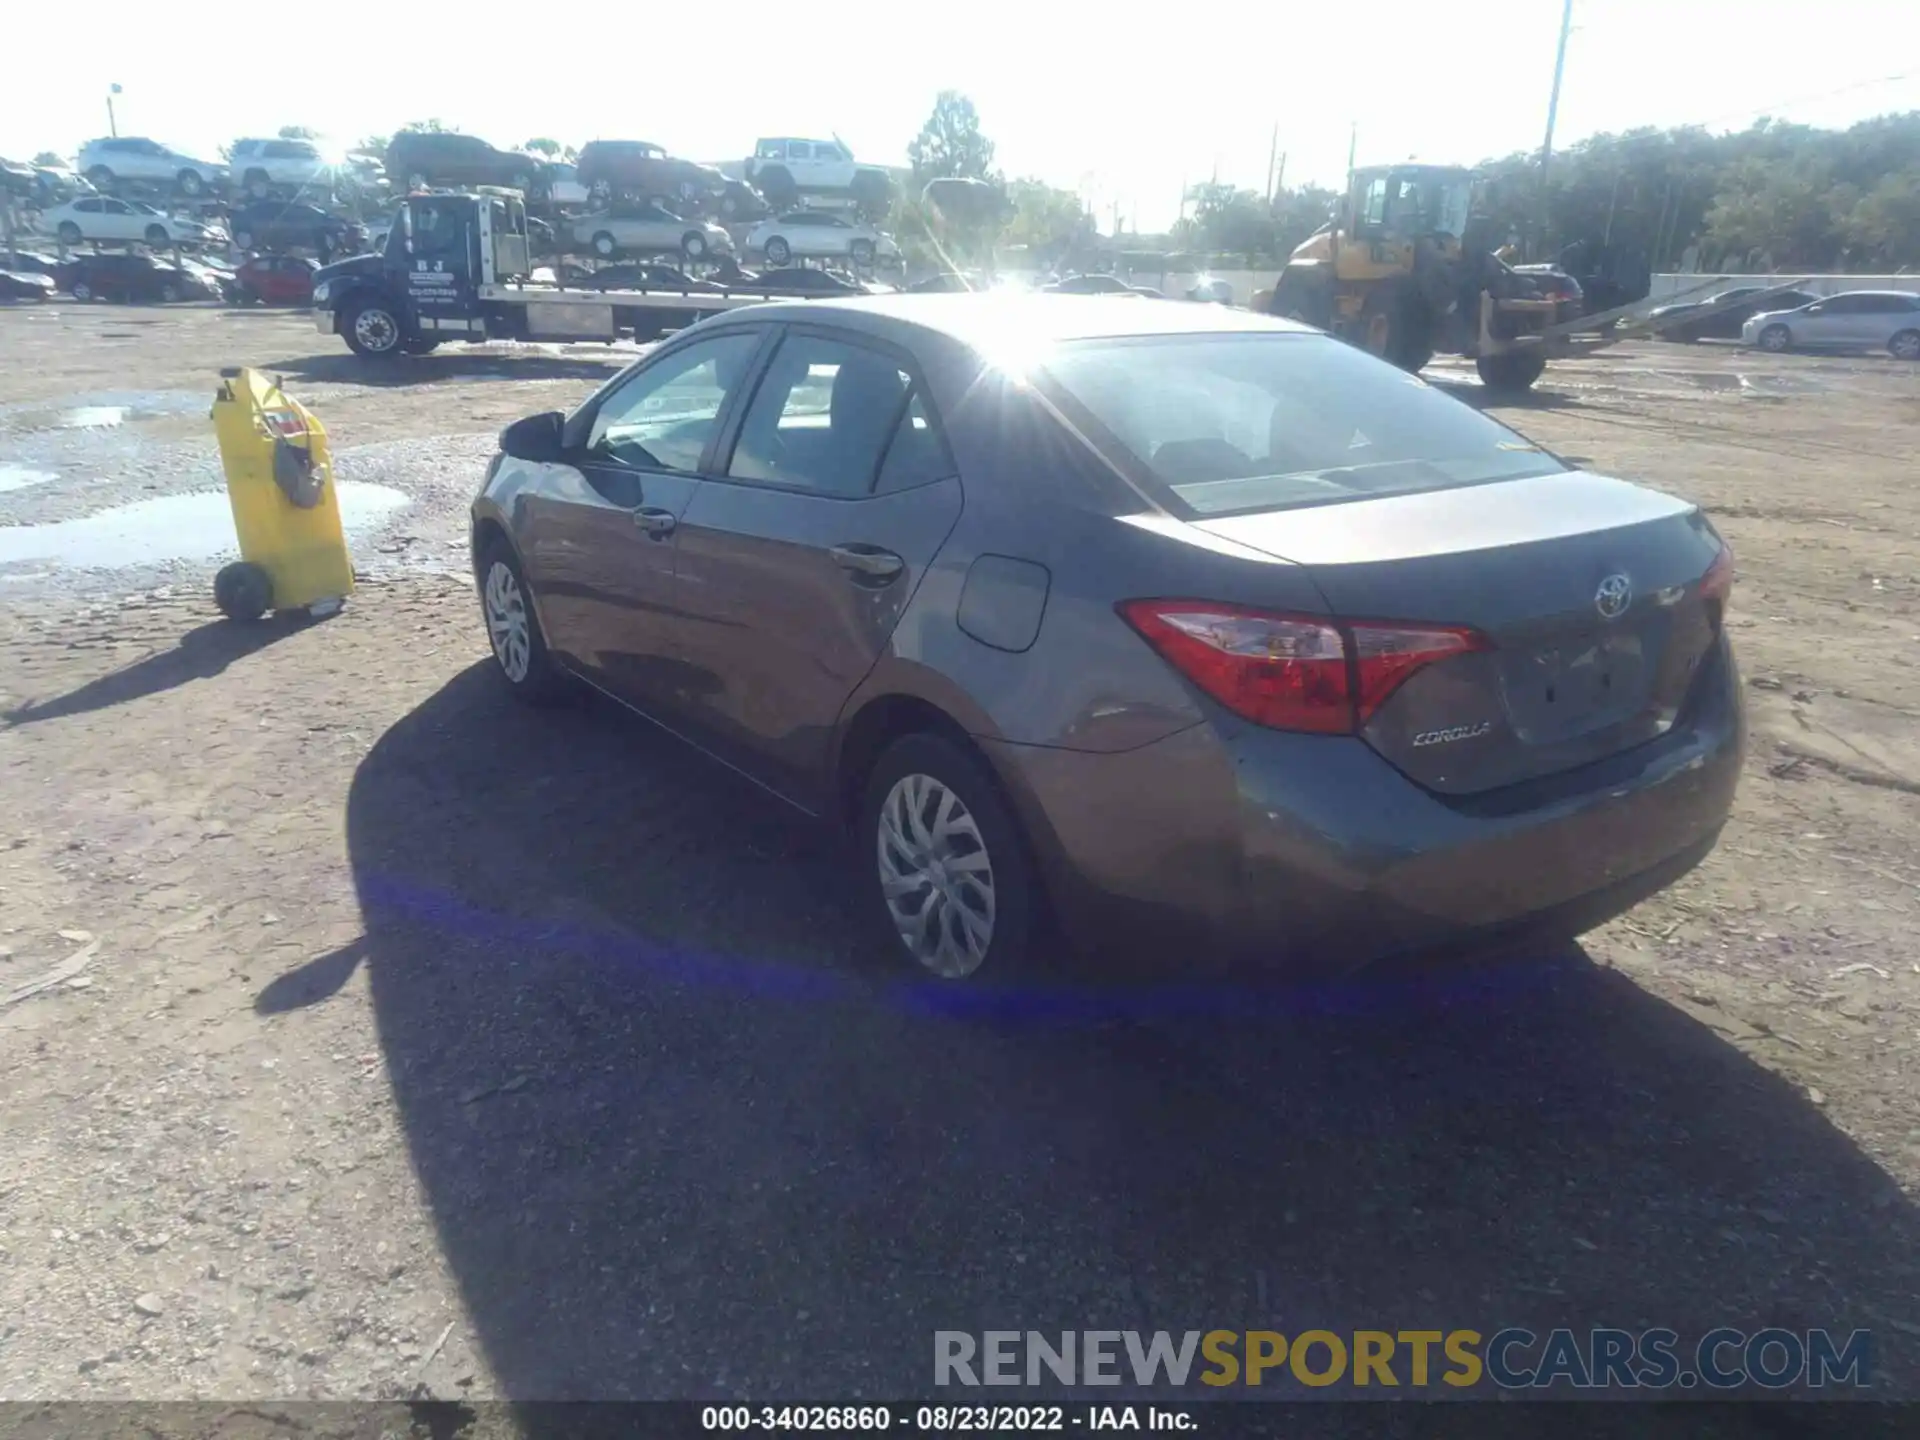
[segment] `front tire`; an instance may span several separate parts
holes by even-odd
[[[65,221],[57,226],[57,239],[61,245],[70,248],[76,247],[82,243],[83,237],[81,231],[75,222]]]
[[[349,315],[342,329],[346,341],[355,353],[368,358],[385,358],[398,352],[402,348],[403,339],[401,327],[391,308],[378,300],[366,300],[357,305]]]
[[[590,243],[596,255],[602,258],[613,258],[618,252],[618,244],[613,235],[605,230],[594,234]]]
[[[859,238],[850,244],[850,257],[857,266],[872,266],[876,257],[876,249],[873,242]]]
[[[792,254],[790,245],[783,237],[775,236],[769,239],[764,247],[767,260],[775,266],[783,266],[791,262]]]
[[[1506,394],[1520,394],[1529,391],[1544,372],[1546,361],[1544,356],[1530,351],[1511,351],[1480,357],[1476,361],[1476,370],[1484,386],[1489,390]]]
[[[1773,324],[1765,327],[1757,337],[1759,347],[1770,353],[1784,353],[1792,348],[1792,336],[1787,326],[1780,324]]]
[[[189,169],[181,171],[177,177],[177,186],[182,194],[191,198],[197,198],[205,192],[205,182],[198,172]]]
[[[248,623],[260,620],[271,606],[273,593],[271,577],[263,567],[249,562],[234,562],[222,568],[215,577],[214,592],[216,605],[224,616],[237,622]]]
[[[264,170],[255,169],[246,173],[244,185],[247,193],[257,199],[264,199],[270,194],[270,178]]]
[[[179,288],[172,283],[162,284],[159,293],[159,298],[162,303],[167,304],[177,303],[180,298]]]
[[[864,868],[868,908],[889,949],[928,977],[950,981],[1009,978],[1024,969],[1033,935],[1037,900],[1033,866],[1017,822],[986,765],[966,748],[941,736],[920,733],[899,738],[882,753],[867,780],[856,833],[855,862]]]
[[[70,293],[76,301],[85,302],[91,301],[94,296],[94,291],[87,281],[75,281],[70,288]]]
[[[1889,353],[1898,359],[1909,361],[1920,361],[1920,330],[1911,329],[1898,332],[1890,340],[1888,346]]]
[[[566,678],[553,661],[542,634],[524,577],[509,545],[497,538],[482,555],[478,576],[482,611],[497,669],[516,698],[535,705],[552,704],[567,692]]]
[[[111,193],[116,183],[116,178],[111,170],[104,166],[96,166],[86,172],[87,180],[103,193]]]
[[[682,252],[688,260],[700,260],[707,254],[708,243],[704,235],[696,231],[688,231],[682,238]]]
[[[149,247],[158,249],[166,247],[171,241],[167,231],[163,226],[156,224],[147,227],[144,238]]]

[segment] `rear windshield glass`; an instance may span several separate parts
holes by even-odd
[[[1077,341],[1057,348],[1044,367],[1070,418],[1083,422],[1095,444],[1113,448],[1112,459],[1162,493],[1154,498],[1200,517],[1328,503],[1558,473],[1566,468],[1525,439],[1451,396],[1336,340],[1301,334],[1219,334]]]

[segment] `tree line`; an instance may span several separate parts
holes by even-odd
[[[1652,270],[1893,272],[1920,265],[1920,111],[1876,117],[1838,131],[1763,119],[1743,131],[1716,135],[1699,126],[1597,135],[1552,155],[1542,186],[1540,152],[1515,153],[1480,165],[1475,229],[1494,246],[1512,239],[1533,258],[1549,259],[1576,245],[1601,249]],[[1050,259],[1092,243],[1095,226],[1078,195],[1032,178],[1007,180],[994,167],[994,149],[969,98],[947,90],[909,150],[915,186],[897,200],[893,220],[907,244],[922,230],[941,238],[937,217],[927,217],[918,196],[927,181],[948,176],[976,180],[1000,190],[1007,202],[997,224],[943,228],[974,254],[992,246],[1023,245]],[[1272,195],[1210,181],[1189,188],[1185,214],[1165,236],[1135,238],[1133,249],[1170,248],[1273,265],[1326,222],[1341,197],[1323,186],[1284,187]]]

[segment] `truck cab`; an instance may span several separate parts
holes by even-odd
[[[383,249],[324,267],[314,275],[315,325],[325,333],[339,334],[356,353],[366,356],[424,352],[446,339],[482,339],[515,331],[509,315],[494,312],[486,297],[489,289],[525,282],[532,268],[525,201],[514,191],[485,191],[473,194],[434,192],[411,194],[401,203]]]

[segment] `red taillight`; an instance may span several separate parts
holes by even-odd
[[[1274,613],[1214,602],[1183,600],[1139,600],[1122,603],[1120,613],[1167,661],[1211,697],[1242,718],[1273,728],[1323,734],[1349,734],[1365,723],[1405,679],[1421,667],[1455,654],[1487,648],[1478,633],[1463,628],[1338,621],[1323,617]]]
[[[1478,632],[1459,627],[1400,626],[1360,622],[1350,626],[1356,653],[1358,723],[1364,725],[1405,679],[1420,668],[1450,656],[1489,648]]]
[[[1736,574],[1733,551],[1722,541],[1722,548],[1699,582],[1698,593],[1703,600],[1718,603],[1724,612]]]

